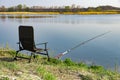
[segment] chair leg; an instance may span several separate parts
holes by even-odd
[[[36,57],[35,53],[33,56],[34,60]]]
[[[45,49],[48,59],[49,62],[50,60],[50,59],[47,49],[47,43],[45,43]]]
[[[48,59],[49,62],[50,60],[50,59],[47,49],[46,51]]]
[[[16,56],[15,54],[14,60],[17,60],[17,56],[19,51],[16,51]]]
[[[31,53],[31,55],[29,59],[29,64],[31,61],[31,60],[33,53]]]

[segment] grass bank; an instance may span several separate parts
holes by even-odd
[[[58,60],[51,58],[49,62],[46,60],[48,59],[40,55],[36,55],[36,58],[31,60],[33,61],[30,63],[28,63],[28,60],[20,59],[19,59],[16,61],[13,60],[14,54],[15,56],[15,51],[10,49],[8,50],[3,49],[1,50],[0,48],[0,80],[120,80],[120,73],[117,72],[119,71],[115,71],[107,70],[102,66],[97,65],[93,65],[89,66],[82,62],[76,63],[74,62],[70,59],[65,59],[64,61],[60,60]],[[23,56],[28,56],[26,55],[20,55]]]
[[[0,14],[22,14],[20,15],[25,14],[59,14],[59,12],[0,12]]]
[[[94,12],[0,12],[0,14],[50,14],[51,15],[56,14],[54,15],[62,14],[75,15],[73,14],[84,15],[89,15],[96,14],[94,15],[107,14],[120,14],[120,12],[114,11],[108,11],[100,12],[94,11],[96,12],[92,11]]]

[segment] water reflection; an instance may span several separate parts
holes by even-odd
[[[98,16],[96,19],[96,15],[88,15],[90,16],[82,15],[73,15],[75,16],[71,15],[0,15],[0,20],[1,20],[5,21],[6,19],[9,20],[15,21],[17,20],[21,23],[28,21],[32,22],[31,21],[36,23],[40,22],[41,23],[58,23],[73,24],[82,24],[86,23],[90,24],[94,23],[99,24],[97,23],[102,24],[116,24],[116,22],[119,22],[120,18],[115,18],[114,15],[110,15],[112,16],[110,17],[106,15],[106,18],[104,18],[104,15],[99,15],[99,19]],[[119,17],[120,17],[119,15],[115,15]],[[104,21],[106,20],[107,22]],[[86,21],[87,19],[87,23]]]
[[[56,16],[48,15],[0,15],[0,18],[21,18],[19,19],[26,18],[52,18]]]

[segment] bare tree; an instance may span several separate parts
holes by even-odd
[[[0,11],[5,12],[6,10],[5,6],[1,6]]]

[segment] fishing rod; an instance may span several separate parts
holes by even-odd
[[[67,50],[62,53],[61,53],[54,57],[55,59],[59,59],[60,58],[66,54],[79,47],[93,40],[106,34],[110,32],[110,31],[103,33],[94,37],[82,42],[82,43],[79,44]]]

